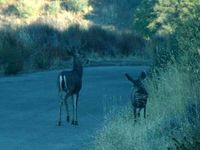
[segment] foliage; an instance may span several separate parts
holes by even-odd
[[[38,16],[39,13],[42,5],[42,2],[38,0],[26,1],[28,0],[19,0],[18,2],[17,0],[16,7],[16,8],[18,12],[19,17],[23,18],[34,17]]]
[[[37,24],[33,24],[26,27],[18,28],[18,32],[19,38],[23,44],[24,47],[28,52],[29,53],[27,57],[31,59],[32,59],[33,66],[37,69],[46,69],[50,67],[52,62],[54,58],[60,57],[62,58],[67,55],[65,54],[64,54],[62,46],[64,45],[59,44],[59,41],[61,41],[61,34],[57,30],[50,26],[45,24],[39,24],[35,23]]]
[[[22,48],[20,44],[15,38],[17,37],[12,32],[5,30],[7,31],[1,31],[0,38],[0,60],[3,70],[5,74],[16,74],[23,69],[23,66],[24,60]]]
[[[139,52],[144,52],[145,46],[145,41],[141,36],[133,34],[134,33],[123,33],[122,32],[121,37],[118,44],[119,46],[120,53],[126,56],[133,55],[137,55],[137,52],[139,55]]]
[[[163,69],[170,64],[172,64],[179,59],[180,53],[180,52],[177,48],[177,42],[175,37],[171,36],[155,36],[155,37],[151,39],[151,46],[153,50],[154,60],[154,67],[161,68]]]
[[[194,13],[193,11],[195,6],[200,4],[200,1],[198,0],[159,0],[159,4],[158,2],[154,7],[154,12],[156,16],[149,24],[148,26],[150,30],[154,30],[159,34],[170,34],[174,33],[177,27],[179,22],[184,22],[186,18],[190,17]]]
[[[116,46],[115,44],[117,40],[117,37],[118,35],[110,31],[108,31],[98,26],[94,26],[90,28],[89,28],[86,33],[83,37],[83,40],[87,43],[87,47],[91,52],[98,53],[102,56],[109,55],[114,55],[114,51]]]
[[[147,0],[143,0],[141,4],[136,11],[135,15],[134,24],[134,29],[140,32],[146,37],[150,39],[152,45],[154,58],[155,62],[155,66],[160,67],[158,68],[163,68],[169,64],[167,63],[173,63],[174,60],[185,65],[189,63],[190,65],[194,67],[194,63],[198,61],[199,57],[198,51],[199,47],[199,26],[198,22],[200,14],[199,15],[200,0],[181,0],[183,1],[177,0],[152,0],[154,1]]]
[[[146,37],[148,37],[155,33],[154,32],[150,30],[149,30],[148,26],[151,21],[152,21],[154,17],[155,19],[155,15],[153,11],[154,7],[154,5],[159,1],[157,0],[142,0],[142,1],[135,11],[134,13],[133,26],[133,30],[134,30],[141,33],[142,34]]]
[[[64,3],[64,4],[67,8],[68,10],[76,12],[80,12],[86,10],[89,5],[89,0],[65,0]]]
[[[190,16],[194,15],[194,7],[199,6],[200,2],[199,0],[152,0],[154,1],[147,0],[143,0],[142,4],[140,6],[136,11],[136,13],[134,21],[134,27],[146,35],[149,36],[156,33],[156,34],[161,35],[173,34],[179,25],[179,22],[184,22],[186,18],[190,17]]]
[[[52,14],[56,14],[57,13],[61,10],[60,1],[58,0],[54,1],[51,1],[48,7],[48,12]]]
[[[182,64],[186,66],[187,69],[189,69],[197,74],[199,73],[200,63],[200,22],[200,5],[197,5],[194,9],[193,11],[194,13],[195,14],[187,18],[184,19],[186,20],[182,23],[180,23],[179,27],[176,31],[176,38],[178,43],[178,47],[182,54],[181,59]],[[193,67],[190,67],[191,66]]]
[[[60,31],[47,24],[34,23],[27,26],[23,26],[19,27],[15,30],[10,28],[8,33],[12,33],[12,37],[11,35],[7,38],[2,37],[1,41],[13,41],[6,44],[2,44],[6,48],[1,48],[3,53],[3,49],[7,53],[6,58],[10,55],[16,56],[21,63],[25,62],[26,66],[24,67],[32,70],[33,69],[47,69],[51,67],[56,60],[60,59],[61,60],[69,60],[69,55],[66,50],[73,46],[77,47],[81,47],[81,51],[85,53],[89,56],[94,56],[94,55],[103,57],[108,56],[118,56],[122,57],[131,55],[132,56],[137,54],[144,49],[145,42],[143,38],[133,33],[127,33],[121,34],[104,29],[98,26],[92,26],[87,29],[82,28],[78,25],[74,25],[65,30]],[[4,65],[10,60],[4,59]],[[11,52],[7,50],[13,50]],[[6,33],[2,35],[7,35]],[[3,57],[5,54],[2,54]],[[15,60],[13,58],[11,60]]]

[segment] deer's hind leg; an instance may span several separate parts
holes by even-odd
[[[66,119],[68,123],[70,120],[69,110],[68,105],[68,99],[70,96],[70,94],[66,94],[65,99],[64,97],[64,102],[66,110],[67,115]]]
[[[135,107],[133,107],[134,119],[135,123],[136,122],[137,116],[137,108]]]
[[[146,118],[146,104],[144,107],[144,118]]]
[[[60,126],[61,126],[61,113],[63,104],[63,100],[60,101],[59,112],[59,117],[57,125]]]
[[[61,97],[59,109],[59,114],[58,121],[57,125],[60,126],[61,126],[61,123],[62,111],[63,104],[65,103],[65,99],[67,99],[70,95],[68,92],[63,100],[62,95]]]

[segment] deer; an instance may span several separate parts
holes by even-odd
[[[146,118],[146,106],[148,97],[148,93],[145,87],[144,86],[143,81],[146,77],[146,74],[143,70],[142,72],[137,79],[133,79],[129,74],[125,73],[125,76],[132,84],[133,85],[131,93],[131,100],[134,116],[135,123],[137,119],[138,118],[140,117],[140,113],[143,108],[144,110],[144,118]]]
[[[60,98],[59,113],[58,121],[57,125],[60,126],[61,126],[61,120],[62,108],[64,104],[65,106],[67,114],[67,115],[66,119],[69,124],[70,120],[70,117],[68,105],[68,100],[71,96],[72,100],[73,104],[72,103],[73,109],[72,116],[72,120],[71,124],[74,125],[78,125],[77,110],[79,97],[79,93],[82,87],[83,66],[84,63],[88,63],[89,61],[89,60],[85,58],[85,55],[80,53],[79,49],[77,49],[73,46],[72,48],[68,48],[68,52],[73,58],[73,66],[71,70],[70,71],[64,70],[59,73],[58,78],[58,90]]]

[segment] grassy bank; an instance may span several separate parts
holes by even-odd
[[[191,82],[192,76],[188,73],[182,70],[179,65],[173,64],[175,65],[169,65],[165,70],[159,71],[159,77],[153,73],[153,76],[146,81],[147,88],[149,92],[149,96],[147,108],[147,119],[140,118],[139,123],[138,121],[135,125],[133,117],[133,113],[130,107],[125,108],[116,114],[118,114],[114,118],[110,120],[110,118],[106,121],[105,125],[102,130],[98,131],[97,134],[94,148],[98,150],[107,150],[105,149],[120,150],[122,149],[127,150],[137,150],[141,149],[150,150],[178,149],[182,149],[193,150],[197,149],[200,145],[200,133],[199,129],[200,121],[200,105],[199,94],[200,92],[198,87],[199,85],[199,80],[196,79],[196,82]]]

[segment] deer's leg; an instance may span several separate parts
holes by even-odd
[[[74,114],[75,114],[76,102],[76,96],[74,94],[72,97],[72,101],[73,105],[72,103],[73,107],[72,120],[72,125],[75,125]]]
[[[70,120],[70,118],[68,106],[68,101],[67,101],[70,96],[70,94],[66,94],[64,100],[65,105],[67,114],[66,120],[67,120],[68,123]]]
[[[138,117],[140,117],[140,113],[142,108],[139,108],[138,113],[137,112]]]
[[[75,125],[78,125],[78,121],[77,114],[78,104],[79,94],[76,95],[75,108]]]
[[[72,124],[74,125],[78,125],[77,116],[77,106],[79,95],[80,94],[75,94],[77,95],[73,95],[73,115]]]
[[[137,116],[136,111],[137,113],[136,108],[137,107],[133,107],[134,119],[135,123],[136,122],[136,118]]]
[[[146,104],[144,107],[144,118],[146,118]]]
[[[60,126],[61,124],[61,113],[63,104],[63,100],[61,100],[60,104],[59,113],[59,117],[57,125]]]

